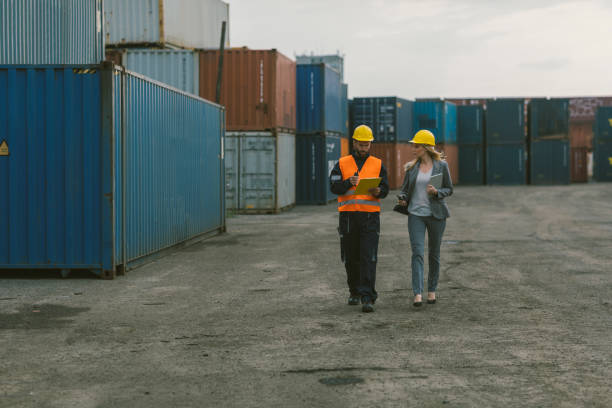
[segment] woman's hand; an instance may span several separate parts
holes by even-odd
[[[438,191],[434,186],[430,185],[428,185],[426,190],[428,194],[433,195],[437,195]]]
[[[398,200],[398,204],[402,206],[406,206],[408,205],[407,201],[403,200]]]

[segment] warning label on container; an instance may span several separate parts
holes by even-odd
[[[612,166],[612,157],[607,158],[609,159],[610,166]]]
[[[609,123],[612,128],[612,118],[607,119],[609,120]]]
[[[4,139],[0,144],[0,156],[9,156],[9,150],[8,145]]]

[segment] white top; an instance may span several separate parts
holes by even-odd
[[[429,198],[426,188],[429,183],[432,174],[433,166],[429,171],[424,173],[419,170],[415,183],[414,191],[408,207],[408,213],[419,216],[430,216],[432,215]]]

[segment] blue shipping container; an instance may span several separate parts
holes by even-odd
[[[570,184],[570,169],[569,165],[570,151],[569,140],[531,140],[530,144],[529,159],[529,168],[530,184],[539,185],[547,185]]]
[[[404,99],[396,97],[362,97],[353,99],[352,106],[353,123],[351,129],[351,133],[358,125],[367,125],[372,129],[374,136],[376,142],[386,143],[407,142],[411,140],[413,136],[413,106],[414,102]]]
[[[462,145],[480,145],[484,144],[484,109],[480,106],[457,106],[457,144]]]
[[[503,144],[499,145],[488,145],[486,148],[486,174],[487,184],[492,185],[522,185],[526,183],[526,153],[525,144]]]
[[[484,145],[460,145],[458,147],[459,184],[464,185],[484,185]]]
[[[224,108],[201,99],[164,86],[139,75],[114,68],[111,64],[91,66],[30,66],[0,67],[0,142],[7,151],[0,158],[0,269],[89,269],[104,277],[113,277],[117,271],[135,266],[147,256],[182,242],[223,230],[225,223],[222,138],[224,133]]]
[[[531,140],[542,139],[569,139],[569,99],[541,99],[537,98],[530,101],[528,105],[528,132]]]
[[[524,143],[526,138],[525,130],[525,101],[522,99],[500,99],[496,100],[488,100],[485,116],[486,130],[486,144],[498,144],[507,143],[511,144]]]
[[[102,0],[0,0],[0,65],[9,64],[97,64],[104,60],[104,38],[102,32]]]
[[[599,107],[596,112],[596,116],[594,126],[594,133],[595,139],[600,140],[605,140],[612,139],[612,107]]]
[[[593,162],[594,166],[593,171],[593,178],[597,181],[603,182],[606,181],[612,181],[612,139],[602,139],[594,141]]]
[[[348,90],[348,84],[342,84],[341,113],[342,111],[342,132],[341,132],[343,136],[348,136],[349,128],[349,113]]]
[[[315,135],[310,134],[306,135],[297,135],[296,140],[296,204],[325,204],[337,198],[330,190],[329,185],[329,176],[335,164],[339,160],[341,153],[341,141],[339,135],[329,134],[319,134]]]
[[[342,134],[344,128],[341,102],[342,90],[339,72],[324,64],[297,65],[297,132],[301,134],[331,132]]]
[[[457,144],[457,112],[456,105],[450,102],[442,101],[416,101],[414,104],[414,126],[413,131],[415,134],[418,130],[425,129],[429,130],[434,134],[437,144],[443,143],[448,144]]]

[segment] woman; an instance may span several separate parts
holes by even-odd
[[[414,296],[413,306],[418,307],[422,305],[422,298],[424,275],[424,252],[425,230],[428,234],[428,250],[429,266],[427,303],[432,304],[436,303],[436,291],[438,282],[440,265],[440,248],[447,219],[450,215],[444,199],[452,194],[453,187],[448,166],[441,154],[435,150],[435,137],[429,130],[420,130],[412,138],[416,159],[406,164],[406,173],[401,193],[399,197],[399,204],[408,207],[408,227],[412,252],[412,285]],[[437,188],[429,182],[432,176],[441,177],[441,185]]]

